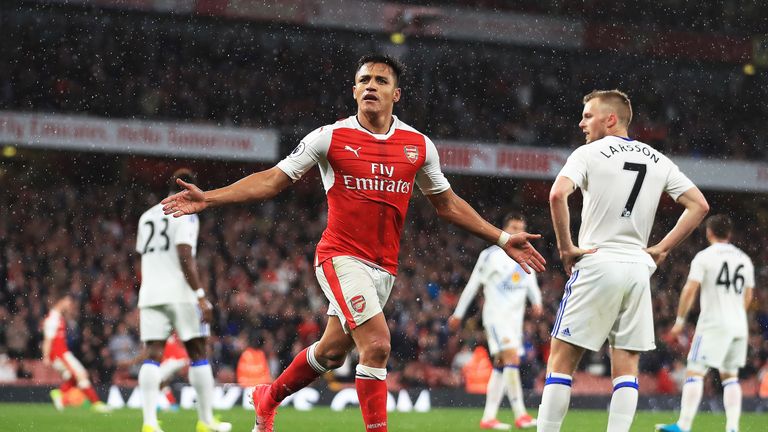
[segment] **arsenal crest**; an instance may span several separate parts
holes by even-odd
[[[366,300],[361,294],[350,299],[350,305],[355,312],[360,313],[364,310],[366,305]]]
[[[404,151],[405,155],[409,162],[414,163],[418,160],[419,154],[418,148],[417,147],[412,145],[409,145],[404,147]]]

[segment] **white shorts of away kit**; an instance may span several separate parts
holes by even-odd
[[[174,303],[152,306],[140,307],[140,337],[142,341],[163,341],[169,338],[174,328],[180,340],[185,342],[195,338],[206,337],[210,336],[210,326],[202,321],[202,311],[197,303]]]
[[[713,330],[699,331],[698,328],[694,335],[687,359],[687,366],[688,370],[702,374],[706,373],[709,368],[732,374],[736,374],[740,368],[744,367],[746,362],[748,342],[746,337],[736,337]]]
[[[624,262],[599,262],[584,266],[575,265],[572,275],[566,284],[551,336],[574,345],[597,352],[607,340],[612,347],[632,351],[646,351],[655,349],[655,342],[650,285],[650,277],[654,269],[644,263]]]

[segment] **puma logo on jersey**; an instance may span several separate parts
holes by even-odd
[[[362,148],[360,147],[356,148],[358,149],[354,149],[348,145],[347,144],[344,148],[344,150],[347,150],[353,152],[359,159],[359,156],[358,151]]]

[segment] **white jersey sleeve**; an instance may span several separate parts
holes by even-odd
[[[573,152],[568,158],[565,164],[561,170],[558,176],[563,176],[568,178],[574,183],[577,188],[585,188],[587,179],[587,164],[585,152],[585,147],[580,147]]]
[[[485,269],[489,254],[488,250],[484,250],[480,255],[467,283],[457,303],[453,316],[460,318],[463,318],[466,312],[476,295],[481,285],[485,284]]]
[[[528,299],[532,305],[542,305],[542,296],[540,288],[537,280],[536,273],[532,271],[528,278],[528,291],[527,293]]]
[[[706,258],[703,256],[702,252],[697,253],[691,263],[689,273],[687,279],[701,284],[704,280],[706,269],[705,262]]]
[[[330,146],[332,134],[332,128],[328,126],[323,126],[306,135],[291,153],[285,158],[277,164],[277,167],[290,177],[294,182],[298,180],[315,165],[327,163],[327,154]]]
[[[678,200],[679,196],[695,186],[691,180],[681,172],[676,164],[672,163],[669,175],[665,188],[665,192],[667,193],[676,201]]]
[[[745,279],[744,286],[747,288],[753,289],[755,286],[755,277],[754,266],[750,258],[746,262],[744,275]]]
[[[174,224],[175,231],[173,234],[173,244],[177,246],[182,244],[192,246],[194,252],[196,252],[196,248],[199,232],[199,218],[195,213],[186,217],[179,218],[180,223]]]
[[[58,330],[59,324],[60,315],[57,313],[50,313],[45,319],[43,323],[43,335],[46,340],[52,339],[55,337]]]
[[[438,152],[433,142],[425,136],[425,145],[426,151],[425,162],[417,174],[415,179],[416,183],[424,195],[434,195],[445,191],[450,188],[450,184],[441,170]]]

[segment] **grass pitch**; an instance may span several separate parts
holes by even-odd
[[[97,414],[85,408],[72,408],[59,413],[50,404],[0,404],[0,432],[89,432],[93,431],[118,432],[139,432],[141,427],[141,411],[133,409],[121,409],[107,415]],[[390,430],[394,432],[480,432],[478,425],[482,410],[463,408],[448,409],[434,409],[428,413],[389,413]],[[334,412],[327,408],[316,408],[310,411],[297,411],[291,407],[280,410],[276,420],[276,431],[281,432],[359,432],[363,430],[359,411],[351,408],[341,412]],[[604,431],[607,424],[607,413],[603,411],[570,410],[562,428],[563,432]],[[197,413],[193,410],[182,410],[178,412],[161,412],[159,416],[164,432],[194,432]],[[654,424],[671,422],[677,418],[677,412],[649,412],[638,412],[631,431],[652,432]],[[253,414],[248,410],[237,408],[220,413],[223,420],[233,423],[233,432],[250,432],[253,426]],[[724,413],[700,413],[693,426],[696,432],[723,432],[725,424]],[[746,413],[742,415],[741,432],[768,432],[768,415],[751,413]],[[502,410],[500,417],[501,421],[512,422],[510,410]]]

